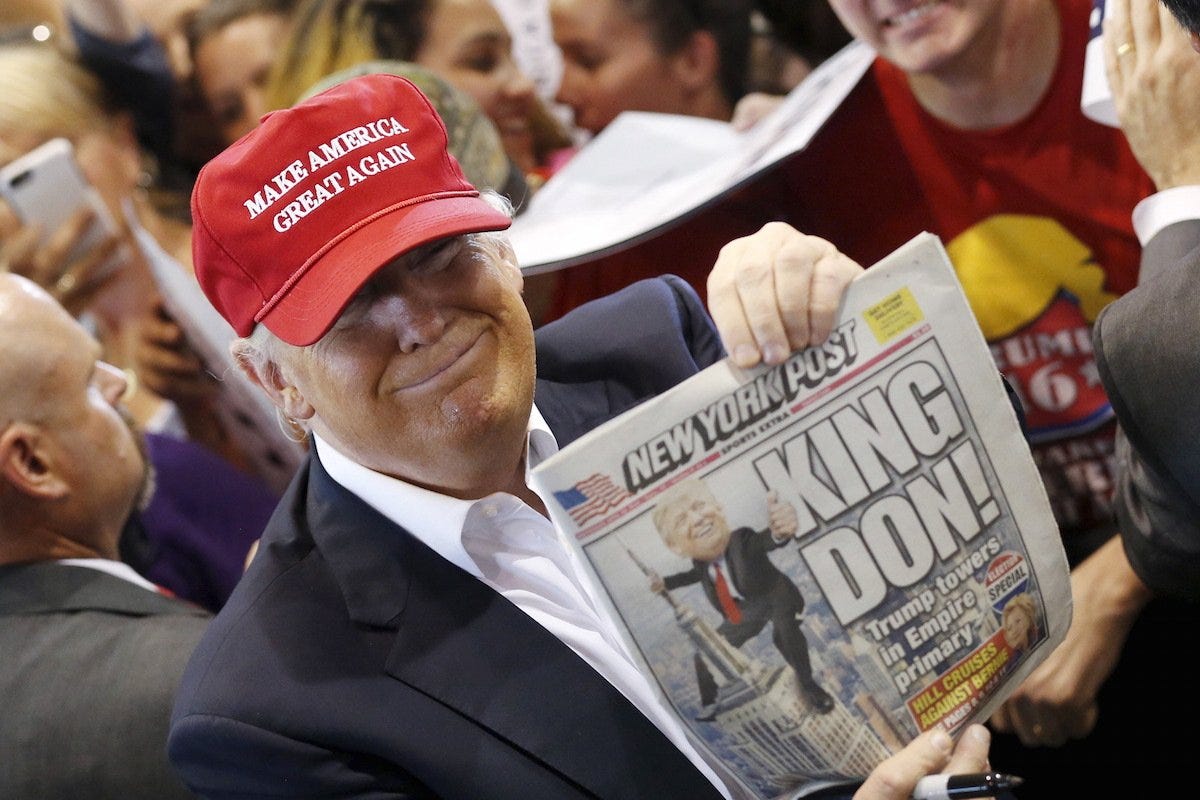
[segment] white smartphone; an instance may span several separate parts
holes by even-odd
[[[93,224],[68,255],[68,263],[117,231],[113,218],[98,192],[89,184],[79,168],[70,141],[56,137],[0,168],[0,195],[22,222],[40,224],[43,243],[82,206],[90,207],[95,213]],[[120,259],[113,258],[100,272],[120,263]]]

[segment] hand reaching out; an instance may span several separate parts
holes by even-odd
[[[1128,564],[1119,536],[1115,536],[1071,571],[1073,606],[1072,620],[1066,638],[1026,679],[993,715],[989,724],[998,731],[1015,733],[1025,746],[1060,746],[1070,740],[1084,737],[1094,729],[1100,710],[1096,701],[1098,692],[1115,667],[1131,627],[1150,595]]]

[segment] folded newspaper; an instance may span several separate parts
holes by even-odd
[[[825,344],[796,353],[782,365],[742,370],[725,360],[566,447],[535,470],[532,478],[557,528],[578,546],[582,561],[632,654],[700,747],[725,768],[743,796],[767,799],[799,797],[834,783],[862,780],[876,764],[923,731],[939,725],[952,733],[987,716],[1064,637],[1072,615],[1068,567],[1051,509],[1010,400],[939,239],[924,232],[859,277],[849,288],[835,329]]]
[[[150,235],[131,219],[139,244],[148,261],[167,310],[186,335],[189,343],[218,383],[219,395],[215,412],[240,446],[255,474],[278,493],[282,493],[303,460],[306,452],[303,446],[287,437],[280,427],[271,404],[264,394],[245,377],[231,355],[229,345],[236,337],[235,332],[207,300],[194,276],[160,248]]]
[[[876,56],[872,49],[856,40],[815,69],[783,102],[748,131],[740,132],[727,122],[686,115],[628,111],[621,113],[534,194],[529,203],[514,220],[508,234],[523,272],[530,275],[587,263],[651,239],[714,206],[792,156],[802,152],[863,77]]]

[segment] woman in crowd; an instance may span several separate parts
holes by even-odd
[[[126,403],[141,429],[185,435],[235,464],[246,466],[239,444],[229,436],[212,412],[218,385],[186,343],[179,327],[168,318],[150,266],[156,259],[191,272],[191,225],[159,210],[149,197],[146,158],[136,139],[130,114],[112,108],[97,79],[76,61],[49,43],[0,47],[0,158],[4,164],[54,138],[70,141],[80,170],[104,201],[118,234],[67,264],[63,258],[87,229],[86,221],[69,222],[59,231],[41,231],[34,221],[24,225],[7,207],[0,207],[0,266],[38,281],[75,315],[87,320],[104,347],[106,360],[128,371],[131,389]]]
[[[140,341],[140,321],[154,312],[156,293],[148,264],[134,241],[133,224],[144,230],[147,240],[183,264],[190,264],[190,227],[158,212],[148,200],[143,155],[135,137],[130,116],[107,105],[96,77],[48,43],[0,47],[0,83],[6,88],[0,95],[0,162],[8,162],[51,139],[62,137],[71,142],[82,173],[103,199],[119,231],[118,236],[71,264],[60,263],[70,239],[83,233],[83,223],[74,230],[53,231],[44,246],[39,243],[39,231],[33,224],[23,225],[10,212],[3,223],[1,257],[7,269],[25,274],[46,286],[69,310],[90,320],[112,363],[132,371]],[[138,381],[128,403],[141,425],[152,428],[170,427],[173,409],[150,389],[147,381]]]
[[[196,87],[220,131],[224,144],[230,144],[257,125],[261,116],[269,110],[265,97],[266,84],[279,46],[287,36],[295,0],[211,0],[194,18],[189,28],[189,39]]]
[[[237,581],[249,543],[258,535],[275,502],[275,493],[261,480],[236,467],[250,468],[241,443],[230,436],[214,412],[218,385],[187,344],[179,327],[166,316],[151,264],[190,271],[190,226],[159,212],[147,197],[142,155],[129,114],[111,109],[95,76],[51,44],[0,46],[0,164],[5,164],[55,137],[68,139],[81,172],[104,201],[118,232],[71,262],[65,259],[90,220],[73,218],[43,241],[36,221],[23,222],[0,202],[0,268],[35,279],[92,329],[103,347],[105,360],[124,369],[129,381],[125,402],[136,427],[145,433],[157,487],[148,506],[129,525],[122,553],[141,572],[185,598],[216,611]]]
[[[471,95],[498,128],[508,157],[522,170],[531,188],[536,188],[564,161],[572,141],[535,94],[533,84],[518,68],[512,56],[512,39],[502,20],[488,0],[304,0],[297,9],[292,33],[281,47],[268,90],[268,104],[273,108],[288,107],[308,92],[311,86],[330,74],[364,62],[384,59],[414,62],[440,74],[453,85]],[[518,206],[523,198],[515,197]]]
[[[550,0],[554,37],[563,54],[563,75],[556,99],[573,110],[575,124],[595,135],[624,110],[654,111],[730,120],[735,104],[745,94],[750,55],[752,2],[737,0]]]

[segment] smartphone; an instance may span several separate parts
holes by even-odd
[[[68,264],[92,247],[118,231],[113,218],[98,192],[87,181],[75,160],[72,143],[64,138],[56,138],[45,143],[0,168],[0,195],[22,222],[40,224],[43,243],[82,206],[90,207],[94,213],[94,222],[68,255]],[[113,258],[99,272],[106,272],[120,263],[120,259]]]

